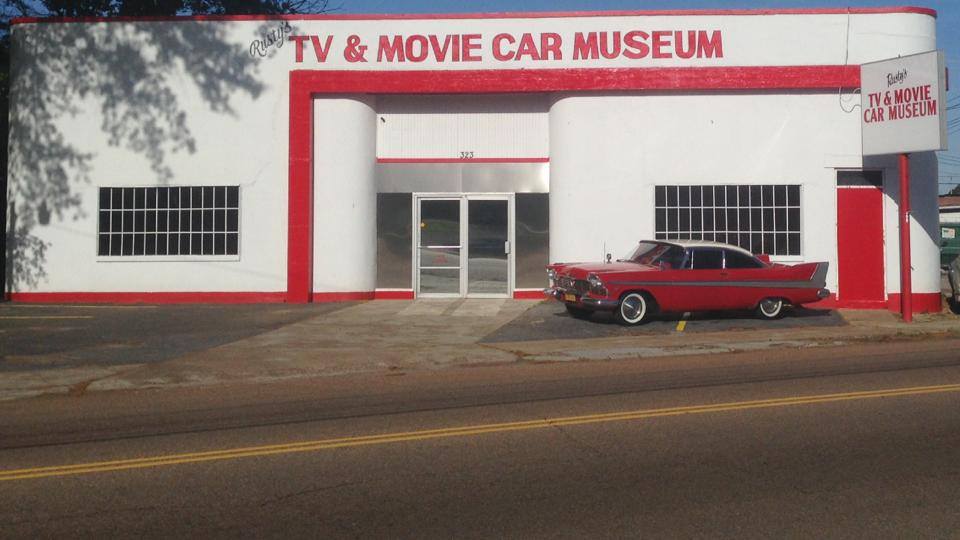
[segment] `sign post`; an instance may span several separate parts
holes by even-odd
[[[910,187],[909,154],[914,152],[946,150],[946,76],[943,51],[932,51],[923,53],[861,65],[861,108],[862,152],[863,156],[893,154],[899,154],[899,185],[900,197],[899,208],[901,303],[900,309],[904,322],[912,322],[912,281],[910,239]]]
[[[900,189],[899,219],[900,241],[901,313],[904,322],[912,322],[912,273],[911,262],[910,213],[909,154],[903,153],[899,155]]]

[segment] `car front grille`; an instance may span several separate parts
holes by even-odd
[[[565,291],[574,292],[581,297],[589,291],[589,283],[585,280],[576,280],[568,276],[559,276],[558,286]]]

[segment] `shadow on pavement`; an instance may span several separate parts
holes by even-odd
[[[482,343],[563,339],[576,339],[652,335],[660,335],[677,332],[677,326],[682,314],[667,314],[659,316],[647,323],[637,327],[626,327],[618,324],[610,313],[596,313],[588,319],[577,319],[569,315],[561,302],[545,301],[528,310],[518,317],[482,339]],[[688,319],[684,332],[689,333],[715,332],[741,330],[783,329],[813,327],[843,326],[847,324],[836,311],[797,308],[788,312],[785,317],[772,321],[760,320],[751,312],[734,311],[693,313]]]
[[[124,306],[34,305],[9,303],[0,305],[0,372],[86,366],[110,366],[159,362],[195,351],[209,349],[276,329],[282,326],[348,307],[353,303],[293,305],[288,304],[212,305],[162,305]]]

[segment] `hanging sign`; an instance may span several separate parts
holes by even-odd
[[[861,65],[862,145],[863,155],[895,154],[924,151],[947,150],[946,79],[944,56],[942,50],[928,52]]]

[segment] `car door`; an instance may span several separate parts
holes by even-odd
[[[765,297],[767,289],[761,285],[774,277],[768,267],[754,257],[738,251],[724,249],[724,268],[723,277],[727,285],[723,297],[724,309],[746,309],[755,307],[761,298]]]
[[[709,247],[695,247],[689,249],[689,269],[677,275],[682,276],[675,285],[678,289],[678,295],[683,311],[694,311],[718,309],[724,305],[726,293],[723,280],[723,253],[721,249]]]

